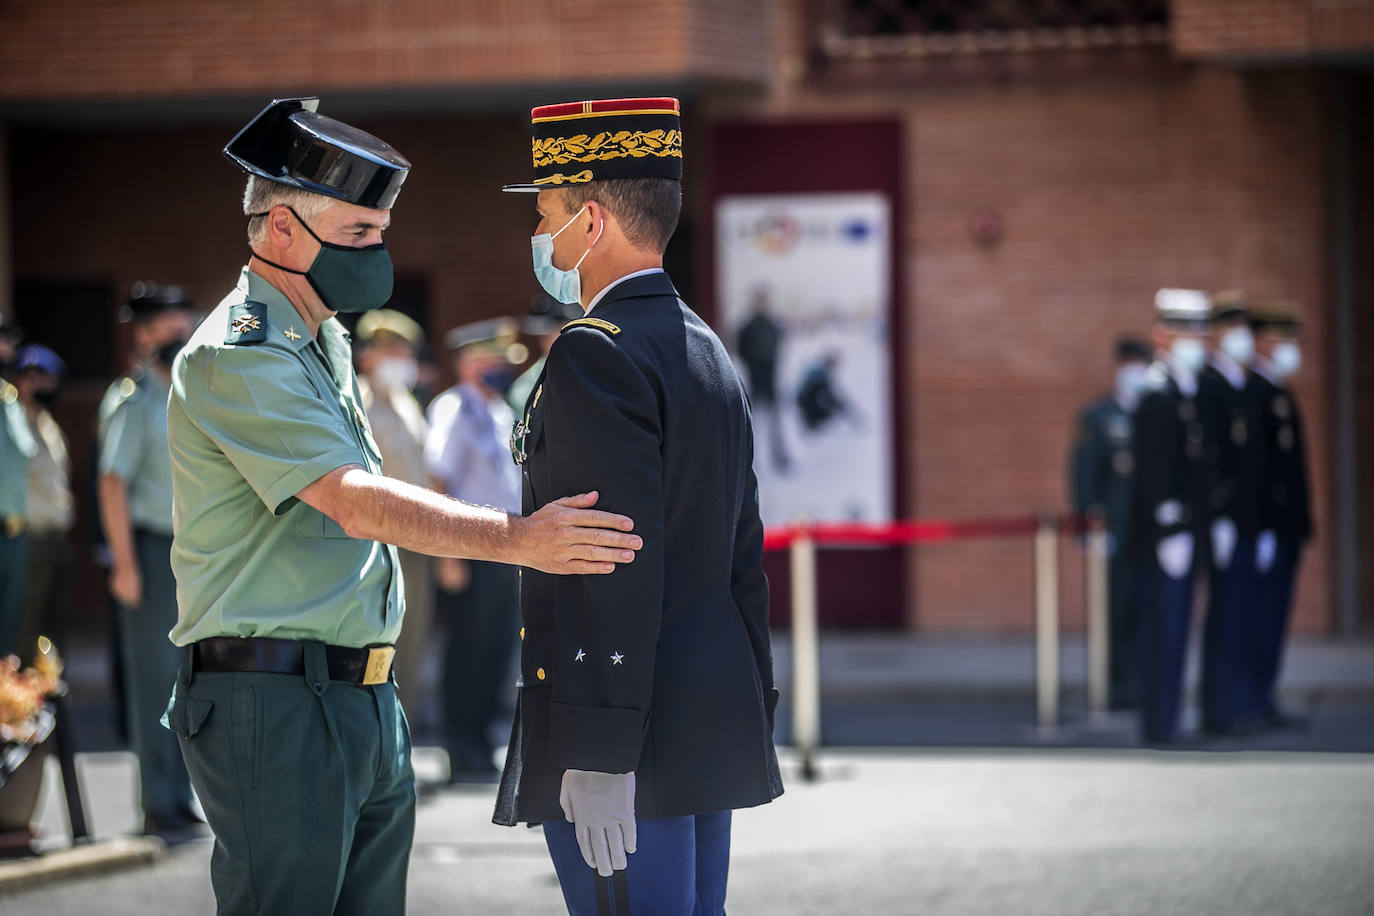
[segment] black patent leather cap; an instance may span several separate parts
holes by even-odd
[[[318,113],[319,98],[276,99],[237,134],[224,149],[225,156],[246,171],[261,178],[369,208],[391,209],[407,176],[411,163],[390,145],[365,131]]]

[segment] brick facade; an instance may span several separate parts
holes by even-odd
[[[1305,58],[1368,52],[1374,47],[1374,4],[1348,0],[1176,0],[1171,4],[1173,44],[1179,56],[1190,59],[1239,59],[1256,60]]]
[[[156,3],[0,4],[0,100],[251,93],[243,118],[285,84],[327,91],[332,87],[515,86],[561,101],[568,80],[633,93],[681,82],[688,113],[687,219],[698,228],[711,218],[703,190],[710,182],[690,150],[719,121],[892,119],[901,124],[906,161],[899,233],[904,282],[899,304],[906,348],[901,355],[903,516],[959,517],[1021,513],[1066,504],[1066,456],[1078,407],[1108,385],[1113,337],[1146,331],[1157,286],[1236,287],[1300,300],[1306,322],[1306,365],[1296,388],[1308,418],[1318,534],[1301,576],[1297,627],[1318,632],[1332,627],[1331,360],[1332,78],[1318,69],[1238,70],[1184,63],[1097,79],[835,86],[815,78],[803,1],[635,3],[633,22],[610,0],[494,4],[417,0],[178,6],[178,23],[159,20]],[[121,291],[134,279],[178,279],[207,305],[223,294],[246,255],[237,203],[242,180],[217,154],[239,121],[224,121],[184,130],[12,127],[10,147],[15,279],[96,278]],[[415,164],[388,237],[400,276],[422,277],[429,291],[432,335],[464,320],[522,309],[534,287],[523,239],[534,222],[527,202],[497,193],[500,183],[523,177],[529,150],[523,110],[479,110],[356,119],[398,146]],[[1030,544],[1015,541],[922,547],[909,561],[909,622],[928,629],[1025,629],[1031,614]],[[1175,44],[1193,57],[1222,52],[1200,18],[1205,7],[1239,8],[1194,0],[1175,4]],[[1068,620],[1081,621],[1081,565],[1066,541],[1061,577]],[[980,210],[996,213],[1006,232],[987,248],[970,238],[969,220]],[[1361,396],[1363,449],[1374,448],[1374,395]],[[1313,30],[1264,25],[1300,54]],[[1374,341],[1368,274],[1362,280],[1361,340]],[[227,54],[236,33],[254,15],[251,53]],[[1365,594],[1374,594],[1374,532],[1366,532]],[[108,315],[87,317],[83,330],[119,333]],[[1363,471],[1362,505],[1374,507],[1374,477]],[[317,36],[304,46],[270,34],[283,31]],[[1373,132],[1367,117],[1356,124],[1367,152]],[[55,23],[77,17],[88,26],[64,33]],[[1363,361],[1361,392],[1373,388]],[[676,27],[651,29],[637,17]]]
[[[59,0],[0,4],[0,100],[208,95],[312,90],[469,87],[569,81],[590,84],[631,78],[728,81],[763,79],[766,60],[756,49],[768,42],[769,4],[760,0],[641,0],[630,5],[616,0],[322,0],[217,2],[213,0]]]

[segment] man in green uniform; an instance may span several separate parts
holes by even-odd
[[[109,589],[117,604],[116,614],[123,673],[123,700],[130,746],[139,762],[140,802],[144,815],[144,831],[173,841],[188,837],[200,824],[176,737],[158,725],[175,677],[180,653],[165,638],[177,618],[175,584],[170,563],[172,536],[172,481],[167,439],[167,405],[172,361],[191,334],[190,302],[178,287],[136,283],[126,307],[132,326],[132,344],[138,363],[133,370],[111,384],[100,406],[97,500],[111,559]]]
[[[0,315],[0,658],[14,651],[23,613],[27,562],[27,486],[29,461],[36,450],[16,388],[7,377],[14,363],[20,338],[18,328]]]
[[[1101,518],[1108,534],[1109,576],[1108,644],[1109,672],[1108,704],[1114,710],[1134,709],[1139,704],[1141,669],[1139,606],[1134,579],[1132,557],[1128,543],[1131,527],[1131,508],[1134,495],[1133,418],[1141,396],[1147,385],[1151,350],[1143,340],[1122,337],[1115,345],[1116,370],[1112,392],[1086,405],[1079,415],[1078,434],[1072,453],[1071,481],[1073,501],[1077,514]]]
[[[202,324],[174,364],[168,413],[175,519],[172,564],[177,581],[179,618],[170,638],[186,651],[164,722],[175,732],[216,840],[210,872],[220,914],[389,914],[403,912],[415,797],[408,730],[390,676],[390,663],[404,608],[396,548],[525,565],[550,573],[609,573],[643,545],[629,518],[592,510],[596,492],[561,499],[527,518],[471,506],[382,475],[379,452],[363,413],[347,337],[334,314],[380,307],[391,293],[391,263],[381,238],[410,163],[378,138],[316,112],[317,98],[276,101],[245,127],[224,152],[250,175],[244,201],[252,256],[236,287]]]

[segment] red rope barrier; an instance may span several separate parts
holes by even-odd
[[[862,523],[823,523],[773,527],[765,531],[764,551],[787,549],[803,532],[819,546],[856,545],[882,545],[893,546],[970,539],[1032,535],[1040,527],[1041,519],[1033,515],[1015,517],[957,520],[900,521],[880,524]],[[1067,515],[1047,519],[1062,534],[1082,534],[1086,529],[1086,522],[1082,517]]]

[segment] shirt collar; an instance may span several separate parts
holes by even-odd
[[[268,339],[282,344],[295,351],[303,349],[314,339],[310,333],[308,326],[300,314],[285,295],[268,281],[245,266],[242,271],[238,287],[247,301],[261,302],[266,308]],[[331,325],[338,326],[341,334],[342,328],[334,318],[322,323],[320,330],[324,333]]]
[[[1244,389],[1246,382],[1244,369],[1226,355],[1215,351],[1211,356],[1209,362],[1212,367],[1227,380],[1232,387],[1238,390]]]
[[[1256,355],[1252,367],[1255,372],[1267,380],[1276,387],[1282,388],[1285,387],[1283,378],[1276,370],[1272,362],[1262,355]]]
[[[629,280],[643,276],[664,272],[662,268],[649,268],[624,275],[606,286],[592,299],[586,310],[586,314],[590,314],[610,291],[615,287]]]

